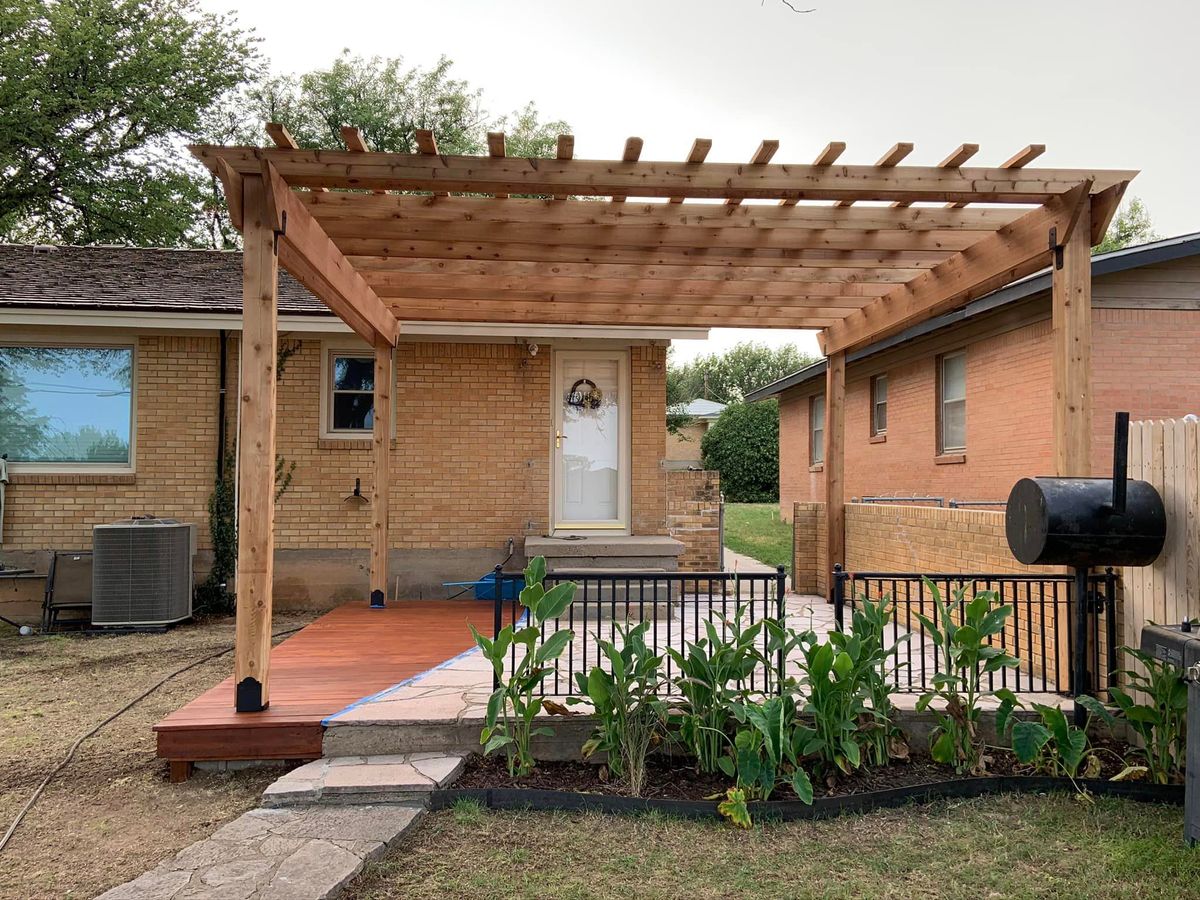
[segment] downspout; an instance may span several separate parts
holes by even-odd
[[[219,375],[217,439],[216,464],[216,470],[218,482],[224,479],[226,435],[226,392],[227,370],[227,332],[224,328],[219,333]]]

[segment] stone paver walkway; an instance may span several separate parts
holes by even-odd
[[[423,801],[431,791],[445,786],[461,773],[464,763],[463,756],[434,752],[407,754],[323,758],[299,767],[284,775],[265,790],[262,798],[264,806],[273,807],[312,803],[343,803]]]
[[[320,759],[287,773],[263,793],[264,808],[252,810],[138,878],[104,893],[99,900],[319,900],[336,897],[369,860],[380,854],[421,818],[430,792],[451,782],[463,770],[463,756],[433,752],[387,756]]]
[[[735,552],[728,547],[724,547],[724,569],[728,572],[737,572],[742,574],[759,573],[774,573],[777,569],[749,556]]]
[[[252,810],[134,880],[105,892],[98,900],[321,900],[337,896],[369,860],[378,856],[419,820],[425,809],[416,803],[363,806],[316,806]]]

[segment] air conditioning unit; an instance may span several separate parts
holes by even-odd
[[[190,619],[192,613],[193,578],[192,560],[196,550],[196,526],[162,518],[132,518],[93,527],[93,575],[92,624],[99,626],[128,625],[166,625]]]

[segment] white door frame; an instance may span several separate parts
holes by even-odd
[[[551,379],[551,431],[549,436],[550,460],[550,535],[557,536],[584,534],[627,535],[631,533],[631,463],[632,451],[631,424],[631,354],[628,347],[600,350],[554,349],[553,354]],[[565,521],[560,513],[562,480],[562,435],[563,397],[562,362],[566,359],[614,359],[618,360],[618,514],[616,520],[600,522],[581,522]]]

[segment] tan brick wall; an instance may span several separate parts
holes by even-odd
[[[663,466],[666,429],[666,389],[665,384],[667,347],[657,345],[646,345],[632,348],[631,356],[632,396],[631,413],[632,445],[631,481],[632,497],[632,532],[638,535],[664,535],[668,533],[667,516],[667,473]]]
[[[549,525],[551,353],[532,356],[519,344],[403,342],[396,351],[396,430],[392,462],[391,541],[393,550],[497,548],[513,537],[519,553],[522,536],[547,532]],[[198,523],[201,549],[209,548],[206,505],[214,482],[217,432],[218,342],[216,337],[143,336],[137,340],[135,473],[120,475],[13,475],[5,512],[4,552],[90,547],[91,526],[133,514],[152,513]],[[358,477],[364,497],[371,495],[372,469],[369,441],[319,440],[322,340],[310,337],[294,342],[297,351],[287,360],[278,388],[277,449],[295,468],[291,486],[277,503],[275,544],[278,550],[366,551],[370,528],[369,506],[347,499]],[[667,479],[662,464],[665,435],[665,346],[631,348],[632,520],[635,534],[667,534]],[[235,437],[238,357],[236,338],[229,340],[229,436]]]
[[[12,473],[6,501],[3,552],[91,548],[91,526],[138,514],[153,514],[201,523],[198,534],[201,549],[208,549],[207,502],[215,476],[218,371],[217,364],[218,342],[215,337],[142,336],[136,340],[136,390],[135,475],[40,475]]]
[[[668,472],[668,518],[670,535],[684,544],[684,552],[678,557],[679,569],[683,571],[718,571],[720,567],[721,539],[720,526],[720,488],[719,473],[714,471],[689,471],[678,470]]]
[[[792,506],[793,540],[792,588],[796,593],[827,595],[827,579],[823,571],[825,547],[824,503],[798,502]]]
[[[667,433],[665,459],[683,461],[698,461],[702,459],[701,442],[709,427],[709,423],[704,420],[680,427],[677,433]]]

